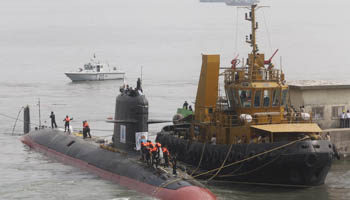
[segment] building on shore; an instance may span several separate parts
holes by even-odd
[[[291,104],[296,110],[300,111],[300,107],[304,105],[305,112],[311,112],[312,114],[313,121],[317,123],[323,129],[340,128],[340,117],[343,111],[345,112],[350,109],[350,84],[341,82],[329,81],[293,81],[288,83],[290,90],[290,98]]]

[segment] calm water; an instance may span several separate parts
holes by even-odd
[[[38,123],[38,97],[41,101],[42,124],[49,120],[50,110],[55,111],[58,123],[62,127],[64,115],[74,116],[73,127],[79,127],[82,120],[88,120],[93,129],[100,129],[91,133],[102,136],[111,135],[112,125],[104,122],[107,117],[113,116],[115,99],[122,81],[114,81],[79,83],[72,83],[64,76],[64,72],[81,66],[95,53],[100,59],[122,68],[127,74],[127,82],[134,86],[143,66],[143,86],[150,105],[150,117],[154,119],[170,119],[178,106],[182,105],[184,100],[194,102],[201,61],[201,53],[220,53],[222,66],[229,65],[230,60],[238,53],[242,56],[249,52],[243,41],[249,30],[249,25],[243,21],[244,10],[228,7],[223,4],[201,4],[196,0],[136,0],[132,1],[112,0],[2,0],[0,10],[0,187],[0,199],[152,199],[133,191],[104,180],[94,175],[68,165],[64,165],[41,154],[31,151],[20,142],[18,134],[22,131],[22,123],[18,122],[15,129],[15,136],[11,135],[16,116],[23,105],[31,105],[32,123]],[[347,11],[350,5],[349,0],[327,1],[319,1],[265,0],[262,4],[273,6],[257,11],[260,28],[258,34],[259,47],[269,57],[276,48],[280,49],[275,61],[278,67],[282,56],[283,68],[289,80],[308,79],[347,80],[350,73],[348,56],[350,16]],[[350,163],[343,161],[335,163],[328,176],[325,185],[320,187],[300,190],[281,188],[252,187],[235,185],[225,186],[208,186],[220,199],[350,199]],[[154,135],[162,126],[154,125],[149,128]]]

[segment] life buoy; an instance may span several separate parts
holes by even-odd
[[[305,162],[306,166],[311,167],[312,167],[317,163],[318,159],[317,155],[313,153],[309,154],[308,153],[305,157]]]

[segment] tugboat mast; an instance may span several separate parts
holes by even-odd
[[[251,33],[248,41],[248,36],[246,36],[246,42],[250,44],[251,44],[252,49],[252,53],[248,61],[250,62],[246,63],[249,65],[249,77],[251,81],[252,79],[253,71],[256,71],[258,67],[258,66],[256,63],[257,54],[258,50],[258,47],[256,43],[256,31],[258,28],[258,23],[256,22],[255,15],[255,11],[257,7],[257,5],[256,4],[252,4],[250,9],[249,16],[249,18],[247,13],[245,14],[245,18],[246,20],[251,22]]]

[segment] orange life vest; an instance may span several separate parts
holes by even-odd
[[[161,147],[161,145],[158,141],[156,144],[156,147]]]
[[[83,125],[84,128],[89,127],[88,123],[86,121]]]
[[[69,116],[68,118],[67,116],[65,119],[66,122],[69,122],[70,120]]]
[[[157,147],[154,147],[150,149],[150,152],[154,152],[157,151]]]
[[[169,152],[166,147],[164,147],[162,148],[163,154],[165,154],[169,155]]]

